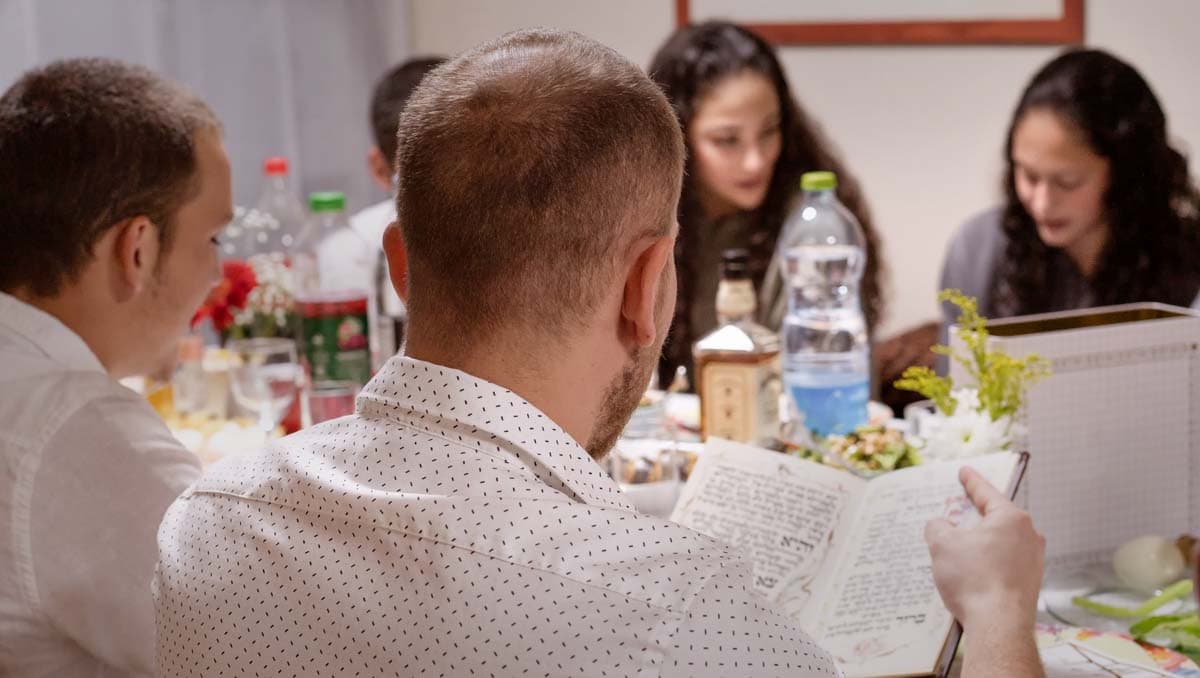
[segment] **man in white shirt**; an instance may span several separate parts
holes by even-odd
[[[375,85],[370,104],[370,118],[374,143],[367,155],[368,169],[375,183],[390,195],[394,192],[396,174],[394,169],[397,147],[396,134],[399,118],[407,101],[423,77],[446,60],[439,57],[424,57],[409,60],[389,70]],[[350,226],[366,244],[373,257],[368,274],[379,295],[379,311],[396,323],[390,329],[394,346],[384,347],[389,351],[402,344],[404,305],[396,290],[386,279],[380,280],[375,279],[376,264],[383,255],[381,244],[383,234],[387,226],[396,220],[395,198],[389,198],[360,211],[350,217]]]
[[[161,668],[165,676],[340,674],[367,676],[832,676],[839,673],[828,655],[753,592],[749,563],[728,548],[680,525],[638,514],[596,461],[609,451],[633,411],[656,364],[676,296],[673,256],[684,158],[683,136],[664,96],[635,65],[586,37],[555,31],[523,31],[478,47],[428,75],[401,116],[398,203],[402,227],[388,227],[384,240],[389,259],[407,253],[411,328],[405,356],[393,358],[363,391],[354,414],[284,439],[257,454],[219,465],[170,507],[160,532],[157,589]],[[976,475],[967,479],[986,516],[969,532],[939,522],[929,528],[937,581],[950,607],[968,627],[968,675],[1034,675],[1040,671],[1032,634],[1043,547],[1029,520]]]
[[[215,115],[194,96],[143,68],[108,60],[81,59],[59,62],[25,74],[0,99],[0,379],[0,675],[59,678],[154,675],[154,616],[151,590],[157,529],[167,505],[200,474],[197,459],[181,447],[147,403],[115,379],[152,372],[172,363],[179,337],[218,275],[216,237],[232,215],[229,168]]]

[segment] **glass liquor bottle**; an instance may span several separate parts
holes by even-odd
[[[722,252],[721,277],[716,298],[716,308],[719,326],[696,343],[693,350],[697,374],[697,389],[701,402],[701,432],[705,438],[712,436],[753,444],[766,445],[779,436],[779,400],[782,386],[780,375],[780,348],[778,335],[753,321],[757,305],[755,289],[748,270],[748,251],[741,249]]]

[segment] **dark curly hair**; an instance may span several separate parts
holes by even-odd
[[[1063,252],[1045,245],[1037,234],[1036,224],[1017,196],[1012,158],[1013,133],[1025,114],[1032,110],[1050,110],[1079,132],[1094,153],[1109,160],[1110,176],[1104,207],[1110,234],[1090,283],[1096,305],[1151,301],[1190,306],[1200,286],[1200,195],[1189,177],[1187,158],[1169,144],[1164,113],[1150,86],[1133,67],[1105,51],[1087,49],[1068,51],[1046,64],[1027,86],[1012,116],[1005,152],[1008,165],[1003,184],[1007,202],[1001,223],[1009,242],[993,284],[997,310],[1005,316],[1061,310],[1050,307],[1055,282],[1050,272]]]
[[[794,99],[775,53],[766,41],[747,29],[727,22],[709,21],[679,29],[659,48],[649,68],[650,77],[663,89],[674,108],[685,137],[702,98],[724,78],[748,71],[761,74],[773,84],[780,104],[782,145],[763,204],[749,215],[752,221],[750,241],[744,245],[750,252],[750,272],[756,287],[760,290],[791,203],[799,190],[799,176],[807,171],[828,170],[838,174],[838,198],[860,221],[866,238],[867,262],[860,290],[868,329],[876,326],[883,312],[882,275],[878,239],[857,180],[845,169],[821,131]],[[693,298],[692,288],[695,275],[692,249],[697,230],[707,225],[699,203],[690,153],[679,208],[680,233],[675,253],[679,284],[678,302],[659,373],[665,386],[676,365],[691,365],[691,345],[699,338],[689,325],[691,304],[712,302]]]

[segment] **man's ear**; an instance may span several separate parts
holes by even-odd
[[[402,236],[397,222],[393,221],[384,231],[382,246],[387,260],[389,276],[393,286],[399,296],[403,301],[407,302],[407,256]]]
[[[114,274],[111,278],[114,294],[119,301],[127,301],[143,291],[156,270],[160,253],[158,228],[145,216],[137,216],[120,223],[114,227],[113,243],[110,255],[115,265]]]
[[[673,265],[674,238],[666,235],[644,240],[636,246],[640,248],[626,277],[621,308],[622,319],[628,330],[622,334],[630,337],[640,349],[654,344],[659,331],[656,315],[658,298],[662,293],[661,289],[667,279],[664,274],[667,266]]]
[[[367,155],[367,164],[372,177],[379,186],[390,194],[392,189],[393,163],[393,159],[386,158],[382,151],[376,146],[372,146]]]

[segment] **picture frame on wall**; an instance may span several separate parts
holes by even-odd
[[[786,45],[1075,45],[1084,42],[1084,0],[860,0],[840,0],[836,3],[784,2],[777,0],[676,0],[676,21],[678,26],[710,19],[724,19],[744,25],[775,44]]]

